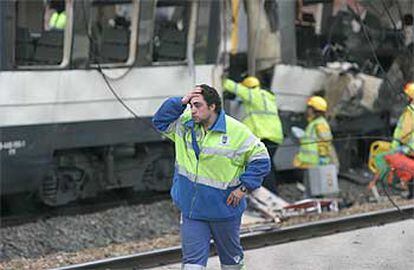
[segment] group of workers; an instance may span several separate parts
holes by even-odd
[[[249,76],[240,83],[237,83],[229,79],[224,79],[223,86],[223,90],[234,94],[242,100],[246,112],[246,116],[243,121],[258,138],[264,142],[267,147],[272,158],[278,145],[282,143],[284,138],[282,124],[278,114],[278,109],[276,103],[276,97],[273,92],[265,90],[260,87],[260,81],[255,77]],[[295,167],[304,169],[321,165],[333,164],[338,165],[336,154],[332,141],[332,135],[330,127],[325,117],[328,107],[327,101],[323,97],[317,96],[312,96],[307,101],[306,116],[308,123],[305,131],[301,134],[295,133],[295,136],[300,139],[301,147],[293,162]],[[275,191],[270,182],[268,186],[270,190]],[[271,176],[275,170],[273,165]]]
[[[183,97],[173,97],[166,100],[154,115],[153,123],[157,130],[174,142],[176,154],[175,169],[171,194],[174,203],[181,211],[182,266],[184,270],[199,270],[206,269],[211,237],[213,238],[218,252],[222,270],[231,269],[246,269],[243,252],[240,242],[240,227],[242,214],[246,207],[246,193],[258,189],[273,167],[269,153],[273,155],[275,151],[269,151],[266,147],[271,148],[283,142],[282,124],[278,115],[275,94],[260,87],[260,81],[254,77],[247,77],[241,84],[228,79],[223,80],[223,89],[236,95],[243,101],[246,113],[243,124],[226,114],[222,108],[221,99],[216,89],[205,84],[197,86]],[[308,124],[300,136],[301,148],[293,162],[299,168],[303,168],[336,163],[330,127],[325,117],[328,107],[327,101],[318,95],[308,98],[306,113]],[[414,84],[406,92],[410,99],[410,103],[400,120],[394,135],[396,147],[408,155],[413,155],[414,136],[412,131],[414,127]]]

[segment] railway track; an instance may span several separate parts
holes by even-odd
[[[242,235],[242,243],[245,250],[252,249],[316,237],[368,227],[381,225],[411,218],[414,218],[414,204],[396,209],[395,208],[331,219],[287,227],[278,229],[273,226],[263,227],[261,231],[251,232]],[[161,266],[179,262],[181,257],[181,251],[180,247],[172,247],[165,249],[100,260],[86,263],[63,267],[53,269],[56,270],[107,269],[140,269]],[[213,245],[211,255],[216,254]]]
[[[17,213],[1,216],[0,228],[22,225],[24,224],[55,217],[94,213],[99,211],[103,211],[112,208],[128,205],[132,205],[153,203],[162,200],[171,199],[168,193],[148,193],[142,196],[138,194],[122,197],[118,196],[117,200],[113,197],[103,198],[97,200],[59,207],[49,207],[43,206],[29,212]]]

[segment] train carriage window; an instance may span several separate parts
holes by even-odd
[[[131,49],[135,36],[137,25],[136,21],[138,14],[138,8],[137,1],[127,0],[95,0],[92,5],[91,10],[91,18],[90,31],[92,41],[90,45],[90,59],[93,64],[125,64],[132,61],[135,55]]]
[[[65,35],[69,28],[67,25],[70,20],[67,10],[70,5],[71,0],[33,0],[29,1],[23,0],[18,0],[16,3],[16,14],[15,47],[15,62],[16,66],[31,67],[54,66],[62,66],[66,65],[65,58]]]
[[[215,63],[217,55],[218,50],[218,46],[220,42],[220,9],[219,11],[220,3],[217,1],[200,1],[199,5],[196,36],[195,43],[195,64],[211,64]]]
[[[153,41],[153,62],[169,62],[184,61],[186,57],[187,38],[189,26],[190,7],[191,3],[190,1],[159,0],[156,5],[154,30]]]

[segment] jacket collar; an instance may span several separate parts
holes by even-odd
[[[215,122],[209,129],[209,130],[217,132],[226,133],[226,128],[225,113],[223,109],[222,109],[218,115],[218,116]],[[193,119],[189,119],[184,125],[189,128],[193,129],[195,125],[195,123]]]

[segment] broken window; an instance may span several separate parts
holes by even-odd
[[[210,64],[215,63],[217,56],[218,48],[220,41],[220,3],[217,1],[200,1],[199,4],[196,35],[194,53],[195,51],[195,64]]]
[[[90,52],[90,58],[91,62],[96,64],[119,63],[124,63],[128,60],[130,52],[130,44],[132,29],[134,28],[132,20],[133,16],[137,16],[134,12],[136,11],[132,2],[132,0],[120,1],[112,1],[96,0],[92,3],[91,10],[91,16],[90,31],[91,35]]]
[[[66,4],[64,0],[51,0],[47,1],[41,0],[33,0],[29,1],[21,0],[16,1],[16,12],[15,55],[15,65],[20,66],[58,65],[62,64],[64,52],[64,37],[68,22],[68,17],[66,13]]]
[[[155,18],[153,42],[153,62],[182,61],[186,59],[187,38],[189,26],[189,20],[191,1],[175,1],[159,0],[156,5]]]

